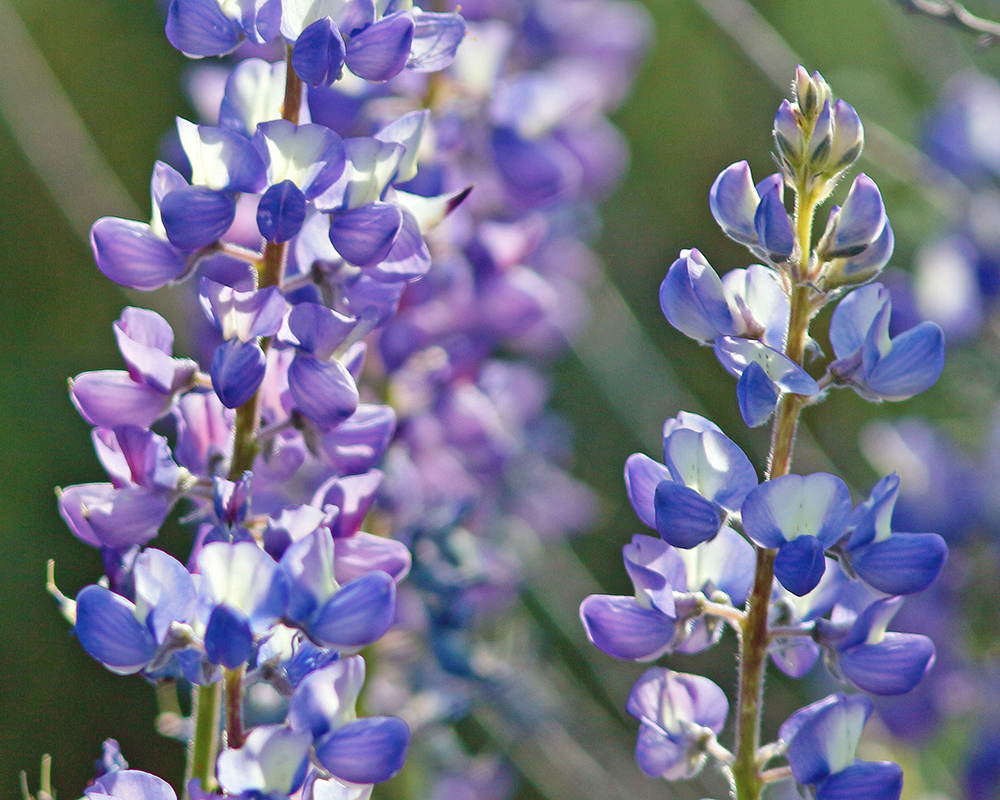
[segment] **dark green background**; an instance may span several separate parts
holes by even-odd
[[[103,479],[89,443],[89,429],[67,401],[66,378],[84,370],[120,367],[110,327],[128,299],[97,272],[87,246],[72,232],[6,126],[0,121],[0,536],[0,796],[13,796],[20,769],[33,777],[42,752],[54,757],[56,787],[64,798],[79,796],[104,737],[120,739],[133,766],[176,775],[181,769],[181,750],[154,733],[152,693],[138,678],[113,678],[80,650],[44,589],[45,561],[54,557],[59,585],[71,595],[101,571],[97,553],[74,540],[57,515],[53,487]],[[711,416],[759,454],[767,443],[735,421],[735,391],[708,354],[669,329],[658,310],[656,288],[680,247],[699,246],[721,272],[746,263],[746,253],[718,233],[707,210],[707,190],[720,168],[745,157],[760,177],[770,171],[769,129],[781,93],[693,0],[646,0],[657,25],[656,40],[631,98],[617,118],[632,142],[633,172],[604,209],[605,229],[600,245],[611,281],[625,296],[649,336]],[[114,171],[146,214],[149,176],[160,136],[178,114],[190,115],[177,79],[187,61],[167,45],[153,0],[16,0],[14,5]],[[916,141],[920,116],[951,73],[973,64],[995,69],[1000,65],[1000,52],[976,52],[965,35],[904,14],[890,0],[757,0],[762,17],[795,48],[806,67],[821,70],[838,94],[856,106],[866,123],[878,122],[908,142]],[[590,377],[593,367],[570,355],[558,368],[557,405],[571,417],[577,433],[577,472],[603,495],[606,511],[602,528],[576,546],[614,590],[625,590],[618,551],[638,528],[621,490],[621,465],[628,454],[657,440],[657,429],[630,430]],[[896,264],[905,267],[917,243],[947,221],[910,180],[893,177],[897,163],[863,163],[883,189],[898,239]],[[843,472],[863,485],[872,479],[856,450],[857,417],[871,411],[853,396],[838,397],[812,417],[811,427]],[[673,395],[634,396],[655,420],[679,411]],[[0,82],[18,82],[19,75],[0,62]],[[121,209],[94,208],[94,217]],[[639,385],[658,385],[652,373]]]

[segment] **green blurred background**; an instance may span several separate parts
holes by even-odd
[[[97,553],[74,540],[57,515],[53,487],[103,479],[84,424],[67,400],[66,378],[84,370],[120,367],[110,326],[129,299],[99,275],[81,233],[89,222],[104,214],[130,215],[129,201],[148,213],[148,180],[160,137],[178,114],[191,116],[178,79],[188,62],[168,46],[154,0],[0,0],[0,210],[0,299],[0,542],[0,796],[15,796],[19,771],[27,770],[34,784],[39,756],[52,753],[56,787],[63,798],[79,797],[104,738],[118,738],[131,765],[176,777],[182,769],[181,748],[155,734],[153,693],[139,678],[113,678],[80,650],[44,589],[46,559],[55,559],[58,584],[69,595],[93,580],[101,568]],[[735,417],[735,391],[711,357],[668,328],[659,311],[656,289],[680,248],[698,245],[720,272],[746,264],[746,252],[722,236],[708,214],[707,191],[720,168],[746,157],[757,176],[771,171],[769,125],[782,95],[765,69],[787,84],[796,58],[823,75],[862,115],[876,159],[861,165],[881,185],[897,236],[896,266],[906,267],[917,244],[947,222],[947,209],[924,185],[906,144],[918,141],[920,118],[949,76],[964,67],[1000,70],[1000,50],[978,51],[966,35],[903,13],[891,0],[757,0],[746,18],[736,0],[645,0],[657,26],[655,42],[629,101],[617,116],[632,145],[633,169],[624,185],[606,205],[600,251],[606,260],[608,279],[632,309],[639,326],[629,327],[612,291],[599,290],[597,323],[557,368],[556,404],[571,420],[576,432],[576,473],[600,493],[605,504],[601,526],[574,547],[610,591],[626,591],[619,548],[639,529],[621,487],[621,464],[637,448],[654,455],[661,419],[696,404],[761,458],[767,445],[763,434],[749,435]],[[862,487],[874,479],[857,452],[856,435],[863,414],[897,414],[896,407],[869,407],[842,392],[810,418],[807,429],[843,473]],[[58,99],[39,89],[36,54],[44,58],[125,194],[108,187],[106,175],[58,186],[56,200],[36,171],[59,183],[71,167],[90,170]],[[953,415],[949,396],[933,392],[908,408]],[[743,41],[736,42],[705,9],[721,11]],[[824,463],[806,447],[801,464]],[[17,39],[17,19],[31,38]],[[24,154],[22,136],[30,139],[31,160]],[[876,123],[892,135],[873,134]],[[624,695],[609,699],[621,709]]]

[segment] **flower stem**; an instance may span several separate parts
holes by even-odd
[[[757,547],[756,552],[756,573],[740,633],[740,657],[736,723],[736,749],[733,773],[737,800],[759,800],[766,779],[758,759],[764,679],[769,638],[768,613],[774,574],[775,550]],[[796,200],[796,230],[800,263],[791,265],[790,318],[785,354],[798,365],[802,364],[808,339],[808,327],[813,314],[812,289],[800,281],[808,267],[815,200],[812,196],[798,194]],[[789,474],[799,416],[807,398],[797,394],[783,394],[779,402],[774,424],[766,480]]]
[[[193,705],[192,714],[195,719],[194,737],[188,751],[188,767],[184,784],[184,797],[189,798],[188,786],[191,779],[200,779],[202,791],[213,791],[215,787],[215,762],[217,754],[219,735],[221,682],[217,682],[207,686],[198,686],[193,696]]]
[[[221,682],[198,688],[192,713],[195,719],[195,737],[188,754],[187,778],[200,778],[204,791],[214,787],[215,765],[219,736]],[[252,469],[259,447],[257,435],[260,419],[261,394],[259,389],[251,399],[238,408],[236,414],[233,452],[230,464],[229,480],[238,480],[246,470]],[[285,266],[286,244],[268,242],[257,265],[260,289],[281,285]],[[282,109],[283,118],[297,124],[302,100],[302,83],[291,65],[291,48],[286,59],[287,71],[285,93]],[[234,741],[243,742],[242,721],[239,726],[228,734],[229,746],[238,746]],[[234,724],[231,703],[227,703],[227,728]],[[260,344],[266,355],[270,339],[264,338]],[[227,670],[226,685],[229,690],[230,676]],[[233,693],[227,690],[227,698]]]
[[[242,691],[243,667],[225,671],[226,713],[226,733],[227,737],[226,744],[227,748],[237,749],[241,747],[245,741],[242,717]]]

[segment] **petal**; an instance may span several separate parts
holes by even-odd
[[[374,571],[365,574],[347,583],[319,610],[309,628],[310,634],[325,645],[339,649],[363,647],[380,638],[391,626],[395,617],[395,582],[386,572]]]
[[[657,462],[643,454],[636,453],[627,458],[625,466],[625,481],[627,493],[634,510],[644,524],[656,530],[656,513],[654,499],[655,488],[663,481],[672,481],[670,473],[666,466]]]
[[[142,771],[125,769],[109,773],[98,779],[85,790],[85,794],[95,796],[95,800],[102,800],[107,797],[117,800],[176,800],[176,794],[167,782],[156,776]]]
[[[266,357],[256,341],[242,342],[238,339],[229,339],[216,349],[211,362],[210,371],[213,388],[224,406],[228,408],[237,408],[252,398],[263,381],[266,367]]]
[[[155,235],[147,224],[110,217],[105,217],[95,222],[91,230],[90,239],[96,263],[103,274],[118,284],[141,290],[151,290],[159,288],[179,278],[187,268],[186,255],[171,243]]]
[[[589,640],[600,649],[616,658],[638,661],[650,661],[665,653],[672,642],[675,630],[675,620],[658,611],[640,607],[634,598],[606,595],[590,595],[580,605],[580,615]]]
[[[431,264],[431,256],[423,237],[417,220],[410,212],[401,209],[402,223],[386,256],[371,267],[370,274],[374,279],[385,282],[411,281],[426,274]]]
[[[862,173],[856,177],[835,221],[835,230],[830,238],[820,243],[823,258],[849,257],[858,255],[874,241],[882,231],[886,221],[885,208],[878,188],[872,179]]]
[[[819,390],[817,382],[801,367],[786,356],[759,341],[727,336],[721,336],[715,340],[714,349],[715,355],[726,370],[736,377],[741,377],[743,372],[749,364],[755,362],[762,367],[766,375],[783,391],[809,396],[815,395]]]
[[[854,763],[854,754],[864,726],[872,711],[872,702],[866,696],[837,693],[799,710],[780,728],[780,740],[788,742],[788,760],[796,780],[804,784],[816,784]]]
[[[370,717],[357,720],[329,733],[316,743],[316,758],[333,775],[346,781],[363,784],[376,783],[388,780],[402,768],[409,742],[409,729],[405,722],[397,717]]]
[[[216,242],[229,230],[235,218],[236,208],[235,200],[228,194],[201,186],[193,186],[173,191],[165,196],[160,206],[161,219],[171,244],[182,250],[192,251]]]
[[[281,725],[256,726],[248,735],[242,747],[237,749],[226,749],[219,755],[217,763],[217,775],[220,786],[228,793],[234,794],[249,793],[265,795],[287,795],[295,792],[303,782],[311,738],[308,733],[291,731]]]
[[[306,355],[296,354],[288,370],[288,386],[297,408],[307,417],[322,428],[332,428],[348,418],[355,412],[359,401],[358,390],[353,378],[344,366],[337,360],[324,362]]]
[[[898,533],[883,541],[873,543],[851,553],[851,564],[860,577],[873,588],[890,595],[904,595],[922,591],[934,581],[947,559],[948,549],[944,540],[940,535],[929,533]]]
[[[167,413],[173,402],[172,396],[145,384],[134,381],[127,372],[116,370],[102,370],[83,373],[75,377],[70,383],[70,393],[73,403],[86,421],[95,426],[111,428],[127,424],[147,428],[151,427],[155,421]]]
[[[816,537],[823,548],[831,546],[843,536],[851,509],[849,491],[841,479],[826,473],[815,473],[807,476],[791,475],[782,476],[762,484],[749,493],[742,507],[743,523],[748,536],[760,546],[776,548],[801,536]]]
[[[171,0],[167,15],[166,26],[166,35],[171,44],[177,49],[190,56],[212,56],[225,54],[234,48],[239,43],[240,30],[236,22],[225,15],[220,6],[218,0]]]
[[[415,28],[406,67],[417,72],[433,72],[446,68],[454,60],[457,49],[464,39],[466,32],[466,22],[458,12],[444,13],[423,12],[414,15]]]
[[[176,123],[178,134],[192,171],[191,184],[195,186],[228,192],[257,192],[263,188],[265,175],[264,165],[260,155],[249,139],[239,133],[223,128],[196,124],[178,117]]]
[[[279,338],[284,342],[315,357],[321,361],[329,361],[338,347],[340,347],[357,324],[358,320],[343,315],[324,305],[308,302],[302,302],[293,306],[287,318],[287,327],[279,332]]]
[[[760,246],[772,261],[783,261],[788,259],[794,250],[795,238],[790,219],[782,201],[780,187],[774,187],[763,195],[754,216],[754,223]]]
[[[758,245],[758,236],[754,223],[754,219],[760,199],[754,185],[749,166],[745,160],[728,167],[720,173],[713,183],[709,195],[710,209],[715,219],[727,236],[744,245]]]
[[[885,309],[890,303],[889,291],[880,284],[869,284],[853,291],[840,301],[831,316],[829,336],[836,356],[841,359],[846,358],[863,347],[867,333],[877,319],[885,313]]]
[[[352,73],[370,82],[380,82],[388,80],[400,72],[405,66],[409,56],[415,28],[413,20],[406,12],[397,12],[387,16],[353,36],[347,46],[346,53],[347,64]]]
[[[235,669],[246,663],[252,654],[254,642],[248,619],[242,612],[233,609],[226,605],[219,605],[214,608],[210,616],[205,630],[204,639],[206,654],[210,661],[230,669]]]
[[[373,266],[388,255],[403,225],[403,214],[397,206],[381,202],[374,202],[359,207],[338,212],[333,216],[329,234],[330,240],[337,251],[348,263],[360,267]]]
[[[321,441],[321,447],[339,474],[348,475],[363,473],[378,464],[396,429],[396,414],[390,406],[361,404],[349,418],[325,434]]]
[[[784,587],[797,596],[801,597],[814,589],[819,583],[825,571],[826,563],[823,545],[814,536],[803,535],[781,545],[774,562],[774,575]]]
[[[259,202],[256,217],[258,228],[262,236],[269,241],[279,243],[288,241],[300,231],[306,216],[306,198],[300,189],[290,180],[286,180],[272,186],[264,193]]]
[[[339,728],[356,717],[355,705],[365,682],[366,665],[362,656],[349,656],[309,673],[301,680],[289,704],[288,719],[293,730],[310,732],[317,739],[331,730]]]
[[[900,800],[903,784],[903,772],[900,766],[891,762],[865,762],[859,761],[825,780],[817,789],[816,800]]]
[[[409,550],[404,543],[391,539],[363,532],[359,532],[354,535],[336,540],[334,551],[334,573],[337,581],[344,584],[370,572],[379,571],[386,573],[397,583],[405,577],[409,571],[412,558]]]
[[[90,585],[83,588],[77,596],[75,633],[88,654],[117,674],[130,674],[141,671],[153,657],[157,645],[149,632],[135,617],[135,606],[124,598],[99,585]]]
[[[686,335],[700,341],[712,340],[721,335],[727,335],[737,333],[732,310],[725,295],[721,279],[701,253],[695,249],[682,251],[679,258],[672,264],[660,287],[659,294],[661,309],[670,324]]]
[[[694,490],[671,481],[664,481],[657,486],[654,495],[656,527],[660,535],[667,543],[680,548],[690,548],[709,540],[717,534],[722,523],[722,514],[715,504],[705,499]]]
[[[329,86],[341,76],[347,52],[343,38],[337,25],[330,17],[324,17],[309,25],[299,36],[293,47],[291,61],[294,70],[302,81],[311,87]]]
[[[681,428],[664,435],[664,447],[665,463],[673,480],[695,490],[704,498],[728,510],[735,511],[740,507],[747,493],[757,485],[757,475],[749,459],[737,445],[720,431],[714,430],[699,431]]]
[[[737,398],[741,415],[745,423],[752,428],[765,424],[774,412],[780,395],[779,390],[767,375],[763,368],[756,362],[750,362],[737,382]]]
[[[862,644],[840,654],[839,665],[844,675],[851,683],[864,691],[879,695],[897,695],[909,692],[919,683],[933,663],[935,656],[934,644],[924,635],[889,632],[878,644]]]
[[[265,160],[268,184],[276,184],[286,180],[293,182],[303,192],[306,199],[312,200],[324,192],[343,175],[346,165],[346,149],[343,141],[336,133],[322,126],[312,124],[296,125],[286,120],[278,119],[261,123],[254,137],[254,146]]]
[[[935,383],[944,368],[944,333],[938,324],[928,321],[920,324],[893,339],[890,352],[879,360],[864,378],[864,386],[885,400],[905,400],[925,390]]]

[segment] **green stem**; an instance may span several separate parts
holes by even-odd
[[[188,755],[187,778],[201,778],[203,790],[214,787],[215,763],[219,737],[221,682],[211,686],[198,688],[192,714],[195,721],[195,737]],[[251,470],[259,448],[257,433],[259,428],[261,399],[259,390],[251,399],[237,409],[236,414],[233,451],[228,478],[237,481],[246,470]],[[268,242],[258,265],[259,289],[282,285],[287,245]],[[302,84],[291,64],[291,48],[286,57],[286,84],[282,112],[283,118],[297,124],[302,100]],[[236,741],[243,742],[242,721],[228,733],[229,747],[237,747]],[[227,729],[235,725],[231,704],[227,703]],[[266,338],[260,342],[266,355],[270,340]],[[225,684],[229,689],[230,679],[228,670]]]
[[[221,681],[207,686],[198,686],[193,696],[193,705],[192,714],[195,720],[195,732],[188,754],[188,766],[185,780],[184,797],[189,798],[188,785],[191,779],[199,779],[203,791],[213,791],[215,787],[215,763],[217,755],[219,736]]]
[[[767,778],[762,772],[758,757],[760,745],[760,728],[768,639],[768,612],[774,575],[775,549],[756,548],[756,573],[752,591],[748,599],[740,637],[740,661],[736,721],[736,751],[733,772],[737,800],[758,800]],[[785,354],[799,366],[803,362],[810,320],[813,314],[812,289],[798,282],[805,277],[811,248],[811,233],[815,202],[813,196],[796,196],[796,232],[800,256],[799,263],[791,265],[790,318]],[[774,423],[766,478],[770,480],[790,473],[798,420],[807,398],[793,394],[784,394],[780,399]]]

